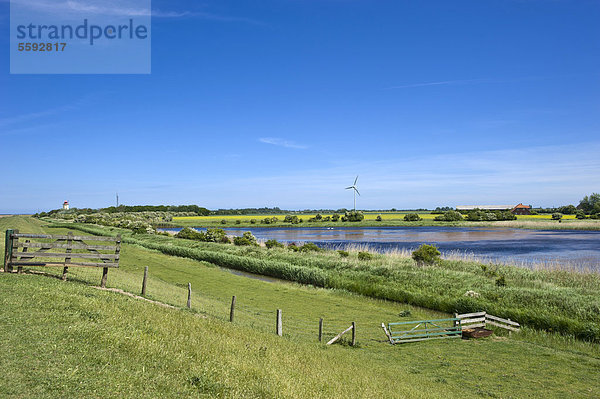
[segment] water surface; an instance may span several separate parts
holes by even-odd
[[[600,271],[600,231],[564,230],[534,230],[507,228],[477,227],[450,227],[422,226],[418,227],[354,227],[324,228],[320,227],[278,228],[257,227],[240,229],[232,228],[223,229],[230,235],[241,235],[248,230],[260,240],[274,239],[288,243],[293,242],[297,243],[312,242],[324,248],[342,248],[348,245],[359,245],[374,251],[411,250],[424,243],[436,245],[443,254],[460,253],[471,255],[486,260],[529,265],[535,263],[556,263]],[[163,229],[177,232],[181,229]]]

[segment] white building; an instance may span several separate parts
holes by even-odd
[[[69,210],[69,205],[68,201],[64,201],[63,205],[62,209],[63,207],[63,210]]]

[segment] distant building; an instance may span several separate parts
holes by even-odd
[[[477,209],[481,210],[498,211],[509,211],[516,215],[527,215],[531,214],[531,207],[520,203],[517,205],[477,205],[457,206],[456,210],[460,212],[469,211]]]
[[[68,201],[64,201],[63,206],[63,210],[69,210],[69,205]]]

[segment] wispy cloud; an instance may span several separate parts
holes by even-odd
[[[443,81],[429,82],[409,84],[388,87],[388,89],[398,89],[411,88],[432,86],[451,85],[473,84],[478,83],[484,83],[489,82],[489,80],[483,79],[471,79],[469,80],[453,80]]]
[[[171,10],[162,10],[157,8],[151,9],[138,6],[139,2],[134,0],[105,0],[101,1],[97,0],[71,0],[63,1],[33,0],[14,0],[12,1],[33,11],[43,12],[49,14],[71,15],[76,14],[131,17],[146,17],[171,18],[193,17],[216,21],[231,22],[244,22],[252,24],[260,24],[259,22],[248,18],[214,14],[209,12],[184,10],[183,11]],[[5,1],[9,0],[0,0],[0,2]]]
[[[265,138],[259,138],[259,141],[263,143],[282,147],[296,149],[307,149],[308,147],[309,146],[299,144],[292,141],[285,140],[280,138],[267,137]]]
[[[469,85],[479,84],[502,83],[511,83],[532,81],[548,79],[551,77],[539,76],[527,76],[525,77],[521,77],[501,79],[486,79],[482,78],[478,79],[449,80],[441,81],[423,82],[399,85],[387,87],[387,89],[400,89],[424,87],[435,86]]]

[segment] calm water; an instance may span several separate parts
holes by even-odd
[[[434,244],[445,254],[456,252],[471,254],[479,258],[514,263],[532,264],[540,262],[568,264],[580,268],[587,268],[600,271],[600,231],[529,230],[521,229],[496,228],[436,227],[411,227],[321,228],[317,227],[299,228],[246,228],[242,229],[226,228],[227,234],[240,235],[249,230],[259,239],[274,239],[284,242],[313,242],[321,247],[332,248],[340,248],[350,244],[359,244],[381,252],[400,249],[414,249],[423,243]],[[180,229],[164,229],[176,232]]]

